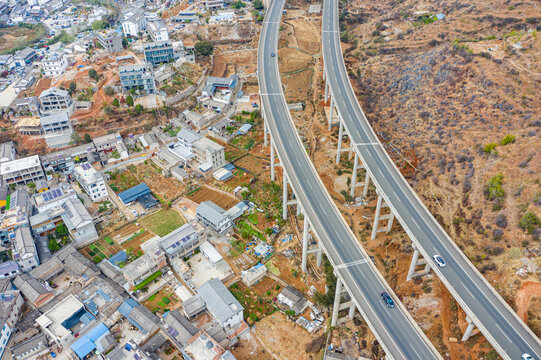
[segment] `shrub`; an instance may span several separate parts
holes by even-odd
[[[194,47],[197,54],[203,56],[208,56],[212,54],[214,47],[212,43],[208,41],[200,41],[195,44]]]
[[[502,146],[516,142],[515,141],[515,135],[508,134],[502,139],[500,143]]]
[[[485,145],[483,149],[484,152],[491,155],[497,155],[497,151],[495,150],[497,146],[497,144],[495,143],[490,143],[486,145]]]
[[[541,221],[533,212],[529,211],[528,211],[520,218],[518,226],[522,229],[528,232],[528,234],[532,234],[537,227],[541,226]]]
[[[485,189],[485,195],[488,200],[502,202],[505,197],[505,192],[502,187],[503,181],[503,174],[498,174],[491,178]]]
[[[114,95],[114,91],[112,87],[110,86],[106,86],[104,89],[104,93],[108,96],[110,96]]]

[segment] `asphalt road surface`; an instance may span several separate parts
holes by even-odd
[[[280,160],[285,168],[290,182],[307,216],[310,220],[314,231],[322,242],[328,256],[362,314],[388,355],[395,359],[442,359],[438,353],[385,282],[367,255],[360,247],[354,235],[345,222],[326,190],[308,157],[290,117],[282,90],[277,58],[278,54],[277,49],[280,21],[284,0],[273,0],[268,8],[261,34],[258,55],[258,70],[260,90],[265,117]],[[386,290],[398,305],[393,308],[388,308],[379,295]]]
[[[404,229],[419,247],[420,252],[425,256],[437,274],[458,302],[502,357],[509,359],[521,359],[521,354],[528,353],[537,360],[541,360],[541,342],[526,325],[494,290],[454,243],[422,203],[386,153],[363,113],[351,86],[343,61],[338,29],[338,0],[324,0],[322,32],[322,49],[331,92],[338,111],[347,131],[372,179]],[[438,254],[446,261],[446,267],[439,268],[431,257]]]

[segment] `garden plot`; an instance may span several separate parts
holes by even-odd
[[[139,220],[142,226],[143,226],[151,232],[161,237],[166,235],[185,224],[185,221],[181,214],[177,211],[172,209],[162,209]]]
[[[170,285],[165,285],[165,286],[145,300],[143,303],[144,306],[155,314],[159,312],[163,314],[171,309],[175,309],[179,304],[179,300],[177,296],[172,289]]]
[[[96,263],[109,258],[123,249],[118,245],[109,237],[105,237],[86,247],[81,250],[82,254],[88,258]]]
[[[136,165],[128,165],[125,171],[117,173],[111,173],[110,185],[113,191],[117,193],[121,192],[144,182],[158,199],[164,202],[169,202],[179,197],[184,190],[184,186],[177,180],[171,177],[167,178],[162,175],[161,169],[150,161],[147,160],[143,163]]]
[[[228,210],[238,203],[240,200],[233,196],[210,188],[206,186],[202,186],[187,196],[189,199],[199,204],[204,201],[210,200],[225,210]]]

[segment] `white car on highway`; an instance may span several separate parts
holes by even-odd
[[[434,255],[433,258],[435,262],[436,262],[438,266],[442,268],[446,266],[446,264],[442,257],[439,255]]]

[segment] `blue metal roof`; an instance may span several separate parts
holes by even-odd
[[[102,322],[101,322],[88,332],[85,336],[89,338],[92,342],[94,342],[103,335],[106,334],[109,330],[106,325]]]
[[[80,359],[84,358],[93,351],[96,347],[94,343],[89,339],[85,336],[84,336],[78,340],[70,346],[70,347],[76,354]]]
[[[118,309],[119,313],[126,317],[127,319],[129,316],[129,315],[133,309],[134,308],[139,305],[136,301],[131,298],[129,298],[123,302]]]
[[[123,203],[126,204],[130,203],[134,201],[138,198],[142,196],[150,193],[150,189],[149,188],[145,183],[141,183],[141,184],[135,186],[118,194],[118,196]]]
[[[70,346],[70,347],[77,355],[80,359],[84,358],[96,348],[95,341],[105,334],[106,334],[110,331],[104,323],[101,322],[93,328],[86,334]]]
[[[127,260],[128,258],[128,257],[127,253],[123,250],[114,255],[107,260],[114,265],[118,265],[119,262],[123,262]]]

